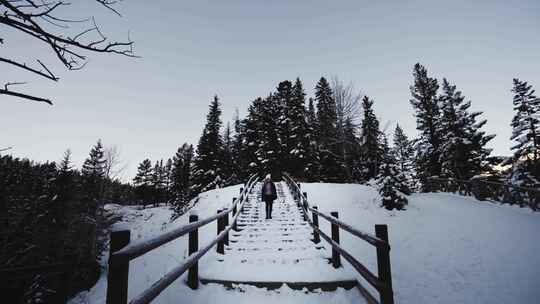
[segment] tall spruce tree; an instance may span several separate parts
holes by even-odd
[[[512,173],[510,177],[512,183],[519,185],[534,187],[540,183],[540,99],[534,95],[535,91],[527,82],[517,79],[513,79],[513,87],[512,92],[514,93],[513,102],[515,114],[511,122],[512,130],[511,140],[515,140],[516,144],[510,148],[515,151],[512,159],[513,165]]]
[[[284,154],[286,161],[286,170],[298,178],[303,178],[305,175],[305,169],[308,161],[309,139],[305,136],[309,132],[306,119],[305,94],[302,83],[299,78],[297,78],[292,88],[292,97],[289,103],[286,107],[285,116],[290,130],[286,145],[287,149]]]
[[[58,196],[57,200],[63,202],[68,201],[74,198],[74,194],[76,191],[75,186],[75,174],[71,158],[72,153],[70,149],[67,149],[64,153],[63,158],[57,166],[57,172],[56,185]]]
[[[408,139],[402,128],[397,124],[394,132],[393,143],[393,151],[398,169],[404,175],[405,181],[411,190],[416,190],[417,188],[415,165],[414,161],[415,157],[414,152],[414,146],[412,141]]]
[[[105,165],[106,161],[104,157],[104,151],[103,146],[100,139],[92,148],[89,154],[89,157],[84,161],[81,172],[84,184],[84,188],[86,193],[86,199],[95,201],[100,199],[101,197],[105,174]]]
[[[232,140],[232,156],[233,168],[235,176],[237,177],[239,181],[246,180],[249,175],[246,174],[249,170],[247,161],[243,158],[244,142],[244,127],[243,123],[240,119],[238,111],[236,108],[234,118],[234,134]]]
[[[358,182],[362,179],[362,175],[361,148],[360,139],[357,135],[357,128],[353,123],[351,117],[345,119],[343,130],[343,139],[344,161],[345,166],[348,180],[348,182]]]
[[[321,169],[319,153],[318,140],[317,134],[318,128],[317,115],[315,109],[314,103],[312,98],[309,98],[306,120],[307,126],[307,132],[305,136],[308,142],[308,147],[306,160],[306,164],[304,174],[308,181],[320,181],[320,167]]]
[[[344,180],[345,171],[342,157],[340,155],[337,144],[337,131],[336,127],[337,119],[336,106],[330,85],[324,77],[321,77],[315,88],[315,99],[317,102],[317,116],[318,128],[317,133],[319,149],[320,163],[320,171],[321,179],[331,182],[340,182]]]
[[[415,111],[417,124],[417,128],[420,132],[420,137],[417,142],[417,170],[418,176],[423,186],[423,190],[427,190],[427,179],[432,176],[439,176],[441,172],[440,155],[441,136],[440,115],[440,110],[438,105],[437,92],[439,88],[437,79],[429,77],[426,67],[416,63],[413,70],[414,83],[410,88],[412,98],[410,102]]]
[[[407,185],[406,179],[402,171],[401,173],[396,162],[395,155],[389,147],[387,141],[386,137],[383,133],[380,140],[381,142],[382,162],[377,180],[377,184],[379,189],[379,194],[382,200],[382,206],[389,210],[395,209],[402,210],[408,203],[407,195],[410,195],[410,190]]]
[[[373,100],[370,100],[368,96],[364,96],[361,103],[363,111],[363,115],[361,123],[360,145],[361,147],[361,157],[363,169],[362,170],[362,180],[367,181],[374,178],[378,175],[379,167],[383,158],[381,144],[379,141],[381,133],[379,126],[379,122],[373,110]]]
[[[442,88],[444,93],[439,97],[442,115],[440,121],[442,142],[440,148],[440,161],[442,165],[441,172],[443,176],[460,179],[467,179],[486,171],[489,167],[487,162],[491,149],[484,147],[495,135],[487,135],[479,129],[488,121],[482,120],[477,122],[477,118],[483,112],[468,112],[472,102],[465,101],[465,97],[457,90],[455,85],[451,85],[446,79],[443,79]]]
[[[231,130],[230,123],[227,123],[223,133],[223,168],[222,168],[225,181],[224,184],[227,186],[236,184],[240,182],[240,181],[236,173],[238,170],[236,168],[236,158],[234,155],[235,151],[234,146],[234,141]]]
[[[223,159],[223,142],[220,131],[222,123],[221,118],[221,110],[218,96],[216,95],[210,104],[209,108],[209,112],[207,116],[207,121],[197,147],[197,155],[194,162],[193,185],[193,189],[194,193],[199,193],[222,186],[223,179],[222,175]]]
[[[257,156],[261,142],[261,127],[262,123],[261,114],[264,101],[263,99],[259,97],[252,102],[248,109],[248,116],[243,120],[242,139],[242,149],[240,153],[240,158],[247,164],[245,168],[248,176],[255,173],[260,173],[259,170],[261,167],[261,161],[264,159]]]
[[[175,210],[178,211],[192,198],[190,190],[192,176],[193,150],[193,146],[185,143],[180,147],[179,147],[173,159],[171,176],[172,190],[175,202]]]
[[[137,173],[133,180],[133,185],[134,183],[136,196],[144,205],[149,204],[152,199],[153,192],[152,191],[152,179],[153,171],[152,164],[150,159],[145,159],[139,164]]]
[[[278,178],[283,169],[282,154],[282,143],[279,134],[276,130],[279,130],[279,119],[281,112],[279,101],[280,100],[271,95],[262,102],[259,115],[259,129],[258,136],[259,144],[256,153],[257,158],[260,163],[258,170],[259,175],[264,175],[270,173],[274,178]]]

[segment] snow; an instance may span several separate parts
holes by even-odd
[[[302,183],[302,191],[307,192],[311,205],[317,205],[322,212],[338,211],[340,219],[364,231],[373,233],[375,224],[389,224],[393,283],[396,303],[534,303],[540,296],[540,290],[537,283],[540,278],[540,243],[537,235],[540,230],[540,214],[513,206],[495,204],[453,194],[438,193],[416,194],[409,196],[409,204],[406,211],[389,211],[379,207],[381,199],[375,189],[369,186],[342,184]],[[191,290],[184,284],[186,273],[161,294],[153,303],[302,303],[358,303],[360,295],[356,289],[349,290],[339,289],[334,292],[307,292],[291,290],[287,285],[273,291],[240,284],[231,289],[215,284],[201,285],[198,290]],[[129,299],[134,297],[184,260],[187,255],[187,235],[130,262]],[[306,265],[314,268],[309,270],[287,264],[303,251],[296,250],[280,255],[256,255],[251,267],[242,264],[234,266],[234,259],[239,257],[250,258],[250,253],[246,252],[238,256],[226,255],[228,265],[248,279],[262,279],[275,274],[279,280],[305,279],[308,273],[323,277],[322,266],[308,248],[304,253],[314,259]],[[170,223],[172,211],[165,207],[143,209],[135,207],[107,205],[107,210],[124,217],[115,227],[130,228],[132,240],[147,238],[188,223],[188,213]],[[238,197],[240,185],[204,192],[193,210],[202,218],[215,214],[218,209],[230,206],[233,197]],[[376,274],[376,248],[341,230],[341,245]],[[68,303],[75,304],[105,302],[106,282],[106,269],[93,289],[81,293]],[[199,248],[216,236],[216,222],[199,229]],[[207,268],[216,261],[215,248],[199,262],[200,274],[218,272]],[[297,247],[305,247],[305,231],[291,236]],[[252,239],[258,242],[269,240],[268,246],[283,239],[267,236]],[[266,264],[266,259],[286,262],[286,267],[271,263],[262,268],[257,263]],[[355,274],[348,263],[342,259],[345,268],[341,274]],[[319,218],[322,231],[329,232],[330,228],[326,220]],[[250,246],[250,239],[238,238],[244,249]],[[326,256],[329,245],[322,241],[324,248],[320,254]],[[106,254],[101,261],[104,268],[108,265]],[[370,285],[361,280],[366,288]],[[275,207],[274,213],[282,207]]]
[[[390,242],[393,285],[396,301],[403,303],[534,303],[540,296],[540,290],[537,283],[540,278],[540,245],[538,234],[540,227],[540,214],[518,207],[477,201],[473,198],[444,193],[412,194],[409,198],[409,204],[406,211],[389,211],[379,207],[380,199],[374,188],[358,185],[328,184],[302,184],[302,191],[306,191],[312,204],[318,205],[321,212],[338,211],[340,219],[366,232],[374,232],[374,224],[388,224]],[[376,259],[375,248],[342,231],[341,244],[376,274]],[[322,231],[330,232],[330,228],[324,219],[320,221]]]

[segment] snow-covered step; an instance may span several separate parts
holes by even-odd
[[[251,195],[246,203],[237,223],[238,231],[231,231],[229,245],[225,246],[225,255],[214,252],[205,257],[204,263],[199,263],[199,274],[202,282],[230,285],[238,283],[247,284],[269,288],[279,288],[285,283],[291,288],[307,288],[311,290],[320,288],[324,290],[342,287],[352,288],[356,283],[355,276],[342,268],[334,269],[330,263],[331,251],[327,245],[313,243],[313,230],[303,218],[302,210],[298,207],[285,183],[276,183],[278,197],[273,206],[272,219],[265,219],[265,203],[260,200],[260,183],[255,195]]]

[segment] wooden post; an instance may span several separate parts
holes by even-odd
[[[238,210],[237,209],[237,204],[236,202],[237,198],[233,198],[233,215],[232,213],[233,220],[236,215]],[[233,228],[231,228],[235,231],[238,231],[237,226],[237,221],[234,221],[233,226]]]
[[[119,230],[111,232],[110,239],[109,267],[107,289],[107,295],[106,304],[126,304],[128,295],[129,259],[125,257],[113,258],[113,253],[125,247],[130,241],[130,230]]]
[[[308,193],[304,192],[302,194],[304,198],[303,205],[303,210],[305,210],[304,215],[304,219],[306,222],[308,217],[307,210],[307,194]]]
[[[221,217],[217,219],[217,235],[219,235],[223,230],[223,217]],[[224,254],[224,242],[223,240],[219,240],[217,246],[217,253],[222,254]],[[219,214],[222,211],[218,209],[217,213]]]
[[[383,283],[386,287],[380,293],[380,304],[394,304],[391,275],[390,256],[390,251],[379,247],[377,247],[377,257],[378,273],[378,277]],[[387,225],[375,225],[375,231],[376,237],[388,243],[388,236]]]
[[[334,268],[337,268],[341,266],[341,261],[339,252],[336,249],[332,248],[332,263]],[[339,226],[333,223],[331,225],[331,232],[332,240],[335,242],[339,244]],[[331,212],[331,216],[336,217],[334,218],[338,219],[338,212]]]
[[[198,262],[194,262],[196,263],[188,270],[188,286],[192,289],[198,289]],[[189,255],[190,255],[198,251],[198,228],[189,233],[189,238],[188,249]],[[189,221],[190,223],[198,221],[198,216],[192,213],[189,217]]]
[[[314,212],[312,213],[313,219],[313,225],[317,228],[319,228],[318,214]],[[313,242],[317,244],[320,243],[320,236],[317,230],[315,228],[313,234],[314,236]],[[317,206],[313,206],[313,209],[318,210],[318,208]]]
[[[223,230],[225,230],[225,228],[229,226],[229,217],[230,213],[228,213],[224,216],[223,220],[224,218],[223,226]],[[229,233],[228,231],[225,235],[224,239],[224,243],[225,245],[229,245]],[[224,209],[225,211],[229,211],[229,209]]]

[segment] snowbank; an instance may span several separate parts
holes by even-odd
[[[513,206],[499,205],[453,194],[439,193],[415,194],[410,197],[407,211],[388,211],[379,207],[378,193],[372,188],[360,185],[326,184],[302,184],[302,190],[307,192],[309,201],[323,212],[338,211],[340,218],[358,228],[374,234],[374,224],[389,224],[393,285],[398,303],[536,303],[540,297],[539,281],[540,277],[540,214]],[[376,274],[376,263],[375,248],[342,231],[342,245]],[[330,227],[326,225],[321,228],[329,233]],[[327,223],[324,219],[320,219],[321,224]]]
[[[388,211],[379,207],[378,193],[371,187],[359,185],[335,184],[302,184],[302,190],[307,192],[310,202],[324,212],[338,211],[341,219],[364,231],[373,232],[374,225],[381,223],[389,225],[393,282],[397,303],[536,303],[540,296],[538,285],[540,277],[540,215],[527,209],[492,204],[453,194],[416,194],[411,196],[406,211]],[[232,290],[213,284],[202,286],[198,291],[192,291],[178,280],[164,291],[154,303],[302,303],[353,303],[358,301],[355,294],[341,289],[332,293],[305,293],[291,290],[286,287],[273,291],[247,286],[239,286]],[[163,247],[132,261],[130,265],[129,298],[139,293],[184,259],[187,253],[187,237],[183,237]],[[164,207],[139,210],[133,207],[108,206],[124,216],[119,225],[124,225],[132,230],[132,239],[146,238],[188,222],[187,214],[169,224],[169,219],[172,212]],[[239,191],[239,185],[203,193],[195,209],[200,218],[215,214],[219,208],[227,207]],[[341,244],[369,268],[376,273],[375,248],[343,231],[341,237]],[[69,303],[105,303],[106,270],[102,277],[90,291],[80,294]],[[216,235],[217,226],[213,223],[199,231],[200,244],[205,244]],[[325,219],[320,219],[321,227],[324,231],[331,231]],[[350,266],[343,260],[346,268]],[[106,256],[102,263],[106,265]]]

